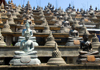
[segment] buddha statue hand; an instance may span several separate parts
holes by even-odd
[[[84,43],[86,44],[84,45],[88,46],[92,43],[88,41]]]

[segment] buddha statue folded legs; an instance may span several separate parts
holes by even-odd
[[[15,51],[15,54],[18,55],[32,55],[37,54],[37,51],[26,52],[22,51]]]

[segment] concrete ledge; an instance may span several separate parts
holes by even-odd
[[[62,57],[76,57],[80,54],[79,53],[80,50],[78,46],[60,46],[58,47],[62,54]],[[37,55],[40,57],[51,57],[52,55],[52,51],[54,50],[54,46],[36,46],[35,49],[37,51]],[[13,57],[14,55],[14,51],[20,51],[19,48],[20,47],[12,46],[4,46],[0,47],[0,57]],[[92,49],[94,50],[100,50],[100,48],[96,47],[94,48]]]
[[[13,69],[18,70],[100,70],[100,64],[89,64],[91,65],[87,64],[88,65],[84,64],[79,64],[73,65],[73,64],[59,65],[52,65],[40,64],[42,65],[37,65],[23,66],[16,66],[2,65],[0,66],[0,70],[15,70]]]

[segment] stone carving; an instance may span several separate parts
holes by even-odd
[[[66,10],[67,13],[71,13],[72,12],[72,8],[70,3],[69,6]]]
[[[20,46],[22,40],[25,40],[25,37],[20,36],[18,39],[18,42],[14,45],[16,46]],[[35,46],[39,46],[37,42],[36,41],[36,37],[31,37],[28,39],[33,41],[33,45]]]
[[[55,48],[53,52],[52,51],[52,56],[47,63],[49,65],[62,65],[66,64],[66,63],[62,57],[61,58],[61,53],[58,48],[57,44],[55,42]]]
[[[45,26],[47,24],[47,20],[45,19],[44,19],[42,24],[40,25]]]
[[[55,24],[53,25],[57,26],[61,26],[62,25],[62,21],[61,20],[57,20]]]
[[[60,30],[57,31],[60,33],[69,33],[70,29],[68,27],[64,27],[64,25],[62,25]]]
[[[100,45],[100,43],[98,37],[96,36],[96,32],[92,38],[92,46],[95,47],[99,47]]]
[[[27,21],[25,19],[24,23],[25,23],[28,21],[29,25],[30,23],[30,28],[34,34],[35,33],[37,32],[34,30],[34,25],[32,25],[32,22],[28,20],[27,19]],[[25,25],[17,25],[21,27],[19,28],[18,29],[16,32],[22,32],[23,30],[24,28],[25,30]]]
[[[65,20],[64,22],[63,20],[62,26],[63,24],[65,28],[66,27],[70,29],[71,27],[69,21]]]
[[[77,62],[78,63],[82,63],[80,64],[86,63],[84,64],[89,63],[91,64],[92,62],[93,64],[96,63],[96,64],[100,62],[100,58],[98,57],[99,51],[94,51],[92,50],[92,46],[90,41],[88,41],[88,37],[90,37],[85,33],[83,36],[83,40],[80,44],[80,49],[81,49],[83,50],[79,52],[79,56]]]
[[[94,9],[93,11],[92,5],[90,5],[89,12],[90,15],[94,14]]]
[[[33,36],[33,33],[31,29],[30,31],[30,26],[28,22],[28,20],[26,24],[25,23],[26,29],[27,30],[23,30],[22,35],[23,36],[25,37],[25,40],[21,41],[20,49],[23,51],[15,51],[15,56],[14,57],[10,62],[10,64],[15,65],[27,65],[40,64],[41,63],[39,59],[38,60],[36,53],[37,55],[37,51],[34,51],[34,44],[32,40],[29,40],[29,38]]]
[[[13,9],[12,16],[13,18],[17,18],[16,13]]]
[[[69,36],[67,41],[66,46],[79,46],[80,45],[80,41],[83,39],[80,37],[79,36],[79,32],[77,30],[76,31],[74,27],[71,28],[73,29],[69,31]]]
[[[1,6],[1,10],[0,10],[3,14],[5,12],[4,5],[2,1]]]
[[[76,10],[74,5],[71,13],[72,16],[75,16],[76,14]]]
[[[50,31],[50,33],[46,40],[45,46],[55,46],[55,42],[56,43],[54,38],[52,34],[52,31]]]
[[[11,28],[10,30],[10,24],[9,26],[8,19],[4,25],[4,29],[3,27],[2,32],[12,32]]]
[[[44,28],[43,33],[45,33],[49,34],[50,33],[50,29],[48,24],[48,22]]]
[[[1,33],[1,28],[0,30],[0,46],[7,46],[5,42],[4,43],[4,38]]]
[[[69,14],[68,21],[71,23],[73,23],[73,20],[71,14]]]
[[[11,24],[15,24],[14,19],[12,18],[12,14],[8,20],[8,23]]]
[[[95,7],[95,11],[97,14],[98,10],[97,7]]]
[[[76,20],[76,17],[75,20],[72,25],[73,28],[79,28],[80,27],[79,23],[80,22]]]
[[[83,35],[85,32],[87,35],[91,35],[90,34],[87,30],[86,26],[85,25],[83,21],[83,25],[79,30],[79,34]]]
[[[90,15],[88,10],[86,10],[85,14],[84,12],[84,17],[89,17]]]
[[[79,7],[77,10],[77,14],[80,14]]]
[[[93,14],[92,17],[92,19],[97,19],[97,18],[95,14]]]
[[[18,7],[15,9],[15,11],[16,15],[20,15]]]

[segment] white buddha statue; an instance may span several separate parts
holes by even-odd
[[[20,49],[24,51],[15,51],[15,54],[19,55],[17,54],[22,55],[31,55],[33,53],[37,53],[37,51],[33,51],[34,49],[34,44],[32,40],[29,40],[29,38],[33,36],[33,33],[31,29],[30,30],[30,26],[28,22],[25,24],[26,27],[27,28],[22,31],[22,36],[26,37],[25,38],[25,40],[22,40],[20,45]]]
[[[25,40],[22,40],[20,45],[20,49],[23,51],[15,51],[15,53],[14,57],[10,62],[10,64],[15,65],[26,65],[39,64],[41,63],[39,59],[38,60],[36,53],[37,55],[37,51],[34,51],[34,45],[33,41],[29,39],[29,38],[33,36],[33,33],[31,29],[30,30],[30,26],[28,22],[28,20],[26,24],[25,23],[26,29],[25,28],[22,32],[22,36],[26,37],[25,38]]]

